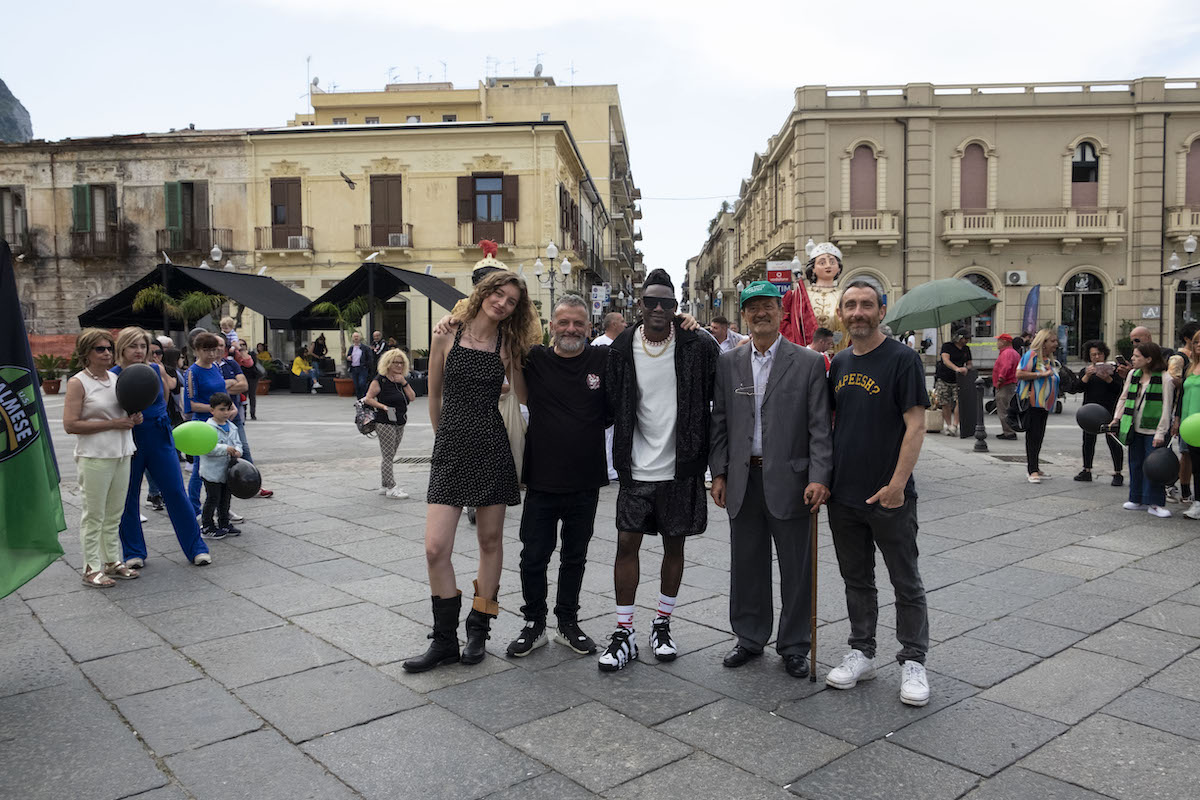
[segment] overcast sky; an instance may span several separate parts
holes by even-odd
[[[698,251],[722,198],[733,200],[754,156],[785,121],[798,85],[1126,80],[1141,76],[1200,77],[1200,5],[1193,0],[946,2],[801,3],[754,0],[732,3],[661,0],[624,5],[462,0],[412,3],[393,0],[217,0],[204,3],[131,2],[72,4],[53,2],[7,3],[1,15],[0,76],[30,112],[35,136],[47,139],[168,130],[194,123],[197,128],[278,126],[306,108],[306,55],[324,88],[379,91],[387,81],[448,80],[467,88],[488,74],[530,74],[539,58],[558,84],[619,84],[635,179],[643,194],[644,260],[681,278],[687,258]]]

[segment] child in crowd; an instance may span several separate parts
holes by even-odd
[[[219,323],[222,333],[226,338],[229,348],[236,348],[239,338],[235,328],[235,322],[232,317],[226,316],[221,319]]]
[[[201,535],[210,539],[221,539],[228,535],[240,535],[241,531],[232,525],[229,518],[231,494],[227,481],[230,460],[241,456],[238,430],[230,421],[235,412],[232,398],[225,392],[212,393],[209,402],[213,415],[207,422],[218,431],[218,444],[212,451],[200,457],[200,474],[206,490],[206,496],[203,509]],[[217,517],[214,526],[214,511]]]

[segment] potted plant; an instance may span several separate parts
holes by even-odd
[[[177,298],[167,294],[162,285],[156,284],[140,290],[135,297],[132,304],[133,310],[139,312],[146,309],[161,309],[168,317],[181,321],[185,331],[191,328],[191,323],[212,313],[221,307],[227,300],[225,296],[198,291],[190,291]]]
[[[68,363],[66,359],[61,356],[43,353],[35,356],[34,363],[40,379],[43,393],[48,394],[58,394],[61,388],[61,375]]]
[[[412,365],[412,370],[418,372],[427,372],[429,368],[429,357],[430,351],[427,349],[416,349],[412,351],[413,358]]]

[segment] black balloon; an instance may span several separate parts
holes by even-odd
[[[261,475],[252,463],[238,458],[228,469],[227,482],[232,495],[241,499],[249,499],[257,495],[261,488]]]
[[[1155,484],[1170,485],[1176,482],[1179,477],[1179,459],[1169,447],[1161,447],[1156,449],[1146,457],[1143,466],[1143,472],[1146,478]]]
[[[145,364],[134,364],[123,369],[117,379],[115,390],[119,405],[128,413],[132,414],[146,410],[154,403],[161,389],[160,377],[153,368]]]
[[[1080,407],[1075,415],[1077,423],[1086,433],[1099,434],[1102,426],[1110,422],[1113,414],[1103,406],[1097,403],[1089,403]]]

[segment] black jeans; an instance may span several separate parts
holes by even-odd
[[[249,409],[249,415],[251,419],[256,418],[257,394],[257,386],[260,378],[254,368],[249,368],[246,372],[248,388],[247,394],[247,398]]]
[[[1097,435],[1084,431],[1082,449],[1084,470],[1092,470],[1096,445]],[[1111,454],[1114,472],[1121,473],[1123,466],[1123,449],[1117,439],[1113,436],[1105,435],[1105,439]]]
[[[206,495],[202,513],[202,526],[207,529],[218,528],[226,528],[230,525],[229,514],[231,495],[228,483],[224,482],[220,483],[204,480]],[[216,523],[214,527],[214,511],[216,516]]]
[[[1039,457],[1046,430],[1049,412],[1045,409],[1030,406],[1027,410],[1027,425],[1025,443],[1027,462],[1027,473],[1032,474],[1040,471],[1039,464]]]
[[[880,549],[895,592],[896,634],[902,648],[897,655],[897,660],[924,663],[929,641],[928,620],[925,592],[918,568],[917,523],[916,501],[910,498],[898,509],[887,509],[877,506],[865,509],[834,503],[829,504],[829,520],[840,572],[844,581],[850,627],[849,645],[870,658],[875,658],[878,611],[878,595],[875,582],[875,547]]]
[[[598,488],[568,493],[550,493],[529,488],[526,493],[520,528],[522,547],[519,565],[524,602],[522,613],[527,621],[544,623],[547,616],[547,568],[558,539],[558,522],[562,523],[561,536],[562,542],[555,614],[559,622],[577,621],[579,598],[585,567],[588,546],[592,537],[598,501]]]

